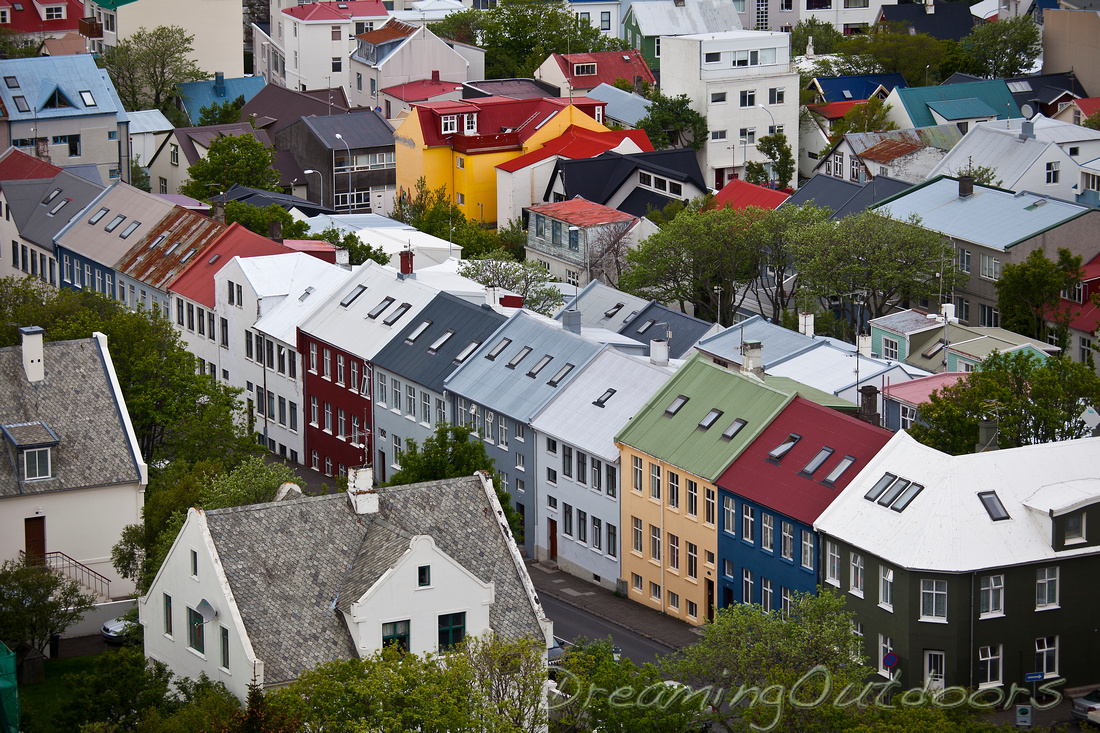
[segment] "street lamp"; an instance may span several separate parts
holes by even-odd
[[[339,140],[344,144],[347,151],[348,158],[347,159],[349,181],[348,182],[348,203],[347,210],[352,212],[352,174],[353,164],[349,146],[340,133],[336,133],[335,138]],[[334,210],[335,208],[335,189],[334,191]],[[334,190],[335,188],[335,175],[334,177]]]
[[[304,171],[305,175],[313,174],[317,174],[319,177],[319,192],[320,196],[319,200],[319,204],[323,207],[323,176],[320,171],[309,169]]]

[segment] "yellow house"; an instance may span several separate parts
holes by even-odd
[[[395,132],[397,183],[399,193],[412,194],[420,177],[424,177],[430,191],[444,186],[454,202],[470,220],[496,225],[497,220],[496,165],[538,149],[573,125],[596,131],[608,131],[602,124],[605,103],[586,98],[547,98],[519,100],[501,97],[486,97],[475,99],[416,104]]]

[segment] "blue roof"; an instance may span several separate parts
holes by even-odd
[[[90,54],[6,59],[0,62],[0,74],[6,82],[0,85],[0,99],[10,121],[42,120],[101,115],[113,115],[120,121],[127,121],[126,114],[107,72],[97,67]]]
[[[906,88],[907,84],[900,73],[885,73],[883,74],[847,75],[831,77],[818,77],[816,80],[827,103],[849,100],[859,100],[868,99],[881,84],[888,93],[896,87]],[[847,89],[848,95],[844,93]]]
[[[223,80],[225,91],[221,94],[215,93],[215,79],[181,83],[179,87],[182,103],[192,125],[197,125],[201,116],[201,109],[215,103],[220,103],[233,100],[242,95],[247,104],[265,85],[265,79],[261,76],[247,76],[236,78],[227,78]]]
[[[898,89],[897,94],[914,127],[925,127],[937,124],[929,106],[934,103],[947,101],[980,100],[990,108],[989,115],[996,111],[997,119],[1019,118],[1023,117],[1004,80],[984,80],[976,82],[935,86]]]
[[[981,99],[973,98],[931,102],[927,105],[938,115],[948,121],[962,120],[996,115],[996,111]]]

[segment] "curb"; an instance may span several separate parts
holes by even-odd
[[[680,648],[640,630],[629,626],[616,619],[586,607],[558,594],[547,591],[543,591],[536,588],[540,594],[546,595],[577,609],[585,612],[602,620],[615,625],[623,629],[669,649],[671,651],[676,651]]]

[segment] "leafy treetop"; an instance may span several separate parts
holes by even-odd
[[[107,70],[124,106],[127,111],[156,108],[167,114],[174,113],[179,83],[206,79],[210,76],[192,60],[194,35],[187,33],[181,26],[157,26],[151,31],[142,26],[133,34],[108,47],[97,59],[97,63]]]
[[[638,127],[645,131],[655,149],[682,147],[689,147],[698,152],[706,142],[708,130],[706,118],[691,107],[691,100],[684,94],[673,97],[666,96],[658,91],[653,95],[647,115],[638,122]]]
[[[509,252],[499,249],[482,256],[463,260],[459,267],[458,273],[487,287],[496,287],[513,292],[524,299],[524,307],[544,315],[552,315],[564,302],[564,297],[559,289],[552,284],[552,279],[544,268],[535,261],[517,261]]]
[[[236,136],[224,136],[211,141],[207,154],[193,163],[188,170],[189,178],[179,187],[179,193],[204,201],[215,195],[226,191],[234,184],[269,191],[280,191],[279,180],[281,175],[275,168],[275,152],[251,134]]]

